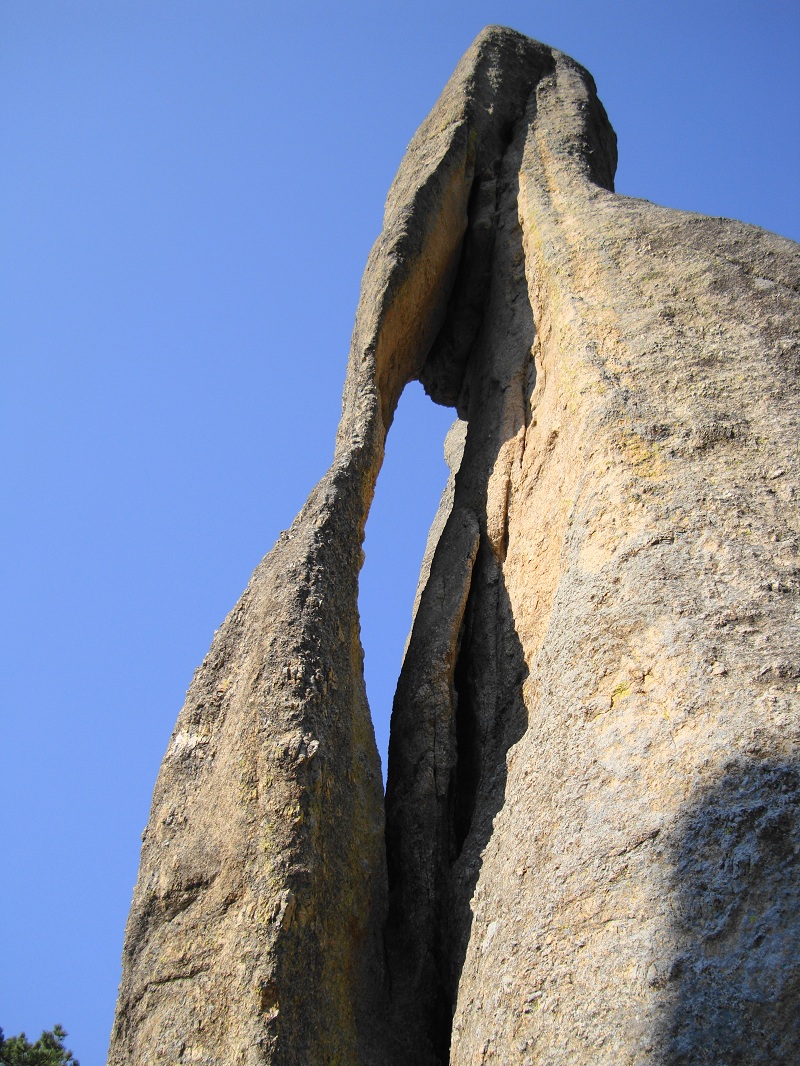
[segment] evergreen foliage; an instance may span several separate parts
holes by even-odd
[[[52,1030],[43,1032],[37,1041],[32,1044],[27,1040],[25,1033],[5,1039],[1,1028],[0,1030],[0,1066],[80,1066],[79,1061],[73,1057],[73,1053],[64,1047],[63,1041],[68,1033],[57,1023]]]

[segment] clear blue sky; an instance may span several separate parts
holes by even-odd
[[[795,0],[748,2],[543,0],[539,3],[424,0],[390,4],[168,0],[0,0],[0,258],[2,493],[2,670],[0,734],[0,1024],[8,1034],[64,1024],[82,1066],[104,1063],[118,980],[122,937],[155,775],[193,670],[259,560],[294,516],[331,457],[347,351],[363,264],[379,228],[384,198],[405,146],[473,36],[488,22],[507,24],[569,52],[592,71],[620,140],[618,190],[680,208],[736,217],[800,239],[799,8]],[[453,414],[428,402],[415,385],[402,400],[368,531],[361,601],[369,691],[381,749],[425,536],[445,478],[440,443]]]

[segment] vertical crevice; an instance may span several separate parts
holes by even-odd
[[[389,910],[386,932],[386,959],[391,983],[392,1027],[402,1033],[401,1060],[411,1066],[448,1066],[459,979],[471,926],[469,906],[495,815],[504,802],[505,752],[524,730],[527,721],[518,681],[524,664],[504,584],[502,561],[507,546],[512,442],[524,420],[524,377],[533,339],[533,322],[526,290],[517,198],[522,126],[516,126],[499,154],[475,181],[462,257],[443,325],[419,379],[436,402],[453,405],[470,421],[462,453],[452,476],[439,535],[412,630],[394,701],[386,801]]]
[[[471,651],[472,639],[472,610],[474,597],[470,594],[461,628],[458,651],[453,676],[455,732],[455,762],[450,793],[450,819],[452,843],[450,860],[451,864],[458,858],[470,830],[481,773],[480,737]]]
[[[421,597],[394,702],[390,738],[386,844],[389,885],[389,910],[385,941],[393,1011],[393,1026],[402,1045],[401,1061],[420,1066],[447,1064],[453,1007],[446,943],[440,936],[448,921],[442,909],[454,843],[451,803],[456,741],[454,671],[479,537],[478,523],[472,511],[459,509],[449,514],[432,558],[430,572]]]
[[[453,1010],[453,1004],[447,993],[444,982],[440,980],[437,991],[430,1036],[430,1040],[437,1066],[448,1066],[450,1058]]]

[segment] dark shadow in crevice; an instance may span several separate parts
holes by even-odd
[[[525,734],[528,714],[521,694],[527,671],[500,565],[488,544],[478,549],[460,633],[460,644],[453,668],[449,724],[446,708],[441,708],[438,729],[450,729],[449,777],[439,790],[436,786],[437,765],[427,761],[420,735],[425,735],[424,707],[416,703],[409,718],[402,718],[408,705],[395,705],[387,803],[387,850],[390,892],[390,912],[386,932],[386,950],[395,1012],[394,1025],[407,1039],[400,1058],[411,1066],[445,1066],[449,1061],[451,1030],[459,979],[469,939],[472,918],[470,905],[481,866],[482,854],[491,837],[495,817],[505,802],[507,750]],[[406,772],[405,780],[397,782],[398,767]],[[417,691],[418,676],[411,678],[410,688]],[[397,749],[403,739],[409,740],[405,751]],[[408,691],[399,686],[401,700]],[[422,789],[429,779],[433,789]]]
[[[471,826],[481,773],[481,753],[479,735],[479,725],[476,701],[476,683],[472,667],[472,619],[474,596],[470,592],[459,636],[458,651],[453,677],[455,720],[455,764],[448,798],[450,805],[449,819],[452,835],[450,854],[450,864],[456,861],[462,850]]]
[[[496,204],[493,241],[487,291],[481,295],[482,320],[470,341],[469,359],[459,393],[459,410],[468,415],[467,445],[456,477],[452,509],[436,550],[399,681],[392,718],[386,803],[389,915],[386,927],[386,954],[393,1009],[392,1026],[405,1040],[403,1066],[447,1066],[458,984],[469,941],[472,919],[470,905],[494,822],[505,801],[506,755],[527,729],[527,713],[522,693],[527,668],[503,574],[510,473],[503,450],[526,424],[533,377],[531,373],[534,324],[527,287],[517,200],[522,138],[514,140],[492,181]]]
[[[747,759],[730,765],[722,778],[695,803],[680,826],[672,855],[677,903],[671,934],[675,950],[667,969],[653,979],[663,990],[664,1012],[654,1037],[655,1061],[664,1066],[734,1066],[795,1066],[800,1060],[800,767],[796,761]]]
[[[441,894],[437,942],[440,973],[449,998],[455,1004],[461,975],[470,940],[473,919],[471,906],[486,850],[494,831],[494,821],[506,802],[507,754],[526,732],[529,720],[522,692],[528,670],[502,568],[509,543],[510,472],[502,489],[495,471],[504,469],[503,451],[513,436],[528,424],[535,373],[532,352],[535,329],[525,273],[525,259],[518,213],[520,142],[513,142],[497,178],[498,214],[491,292],[482,329],[468,366],[461,398],[470,416],[464,459],[456,481],[456,498],[473,507],[481,522],[481,536],[462,628],[462,643],[454,674],[456,729],[455,795],[452,802],[454,847]]]
[[[528,728],[528,716],[522,693],[529,672],[514,624],[513,611],[499,563],[488,546],[479,551],[464,625],[471,638],[459,672],[463,679],[458,694],[457,720],[467,710],[465,725],[457,724],[457,762],[453,830],[454,850],[441,897],[438,948],[442,979],[447,995],[454,1005],[471,934],[473,918],[471,904],[481,871],[483,856],[493,834],[495,819],[504,806],[506,795],[508,750],[522,738]],[[466,697],[466,708],[462,707],[462,692]]]
[[[512,141],[514,126],[510,125],[502,129],[499,135],[501,154],[483,173],[475,175],[467,207],[468,223],[462,245],[458,267],[442,325],[426,358],[418,377],[427,395],[437,404],[456,408],[460,418],[468,418],[466,410],[459,402],[467,364],[480,332],[491,288],[494,243],[498,217],[498,175],[505,155]]]

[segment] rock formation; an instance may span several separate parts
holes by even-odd
[[[476,40],[411,143],[388,196],[384,226],[367,262],[354,330],[334,462],[292,526],[260,564],[194,678],[158,777],[125,944],[123,976],[109,1060],[112,1066],[193,1063],[221,1066],[364,1066],[787,1063],[800,1061],[800,888],[798,423],[800,248],[744,223],[679,212],[613,193],[616,141],[589,74],[567,56],[506,29],[489,28]],[[415,378],[459,416],[447,442],[452,475],[433,529],[393,712],[386,803],[363,682],[356,593],[364,526],[394,409],[404,385]]]

